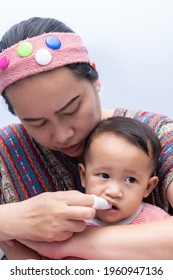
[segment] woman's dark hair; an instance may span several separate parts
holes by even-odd
[[[10,47],[19,42],[28,38],[31,38],[36,36],[41,35],[44,33],[55,32],[74,33],[74,31],[67,26],[62,22],[56,19],[52,18],[31,17],[30,19],[22,21],[19,23],[12,26],[3,36],[0,42],[0,53],[5,49]],[[73,63],[65,66],[70,69],[74,74],[75,76],[79,78],[83,78],[87,79],[91,81],[94,81],[98,79],[98,72],[88,63]],[[2,95],[7,103],[8,109],[14,116],[16,114],[15,113],[6,95],[5,90],[4,91]]]
[[[153,166],[153,171],[154,171],[157,165],[159,158],[161,150],[161,145],[159,140],[157,136],[151,127],[150,127],[146,124],[139,121],[138,120],[127,117],[122,117],[118,116],[116,117],[111,117],[101,121],[96,126],[91,132],[86,141],[84,149],[84,159],[88,158],[87,157],[87,152],[93,139],[100,135],[105,134],[110,134],[110,133],[121,137],[127,140],[131,143],[135,145],[145,152],[146,154],[152,158]]]

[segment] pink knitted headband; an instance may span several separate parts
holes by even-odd
[[[73,63],[82,62],[89,62],[89,59],[87,50],[83,44],[81,38],[77,34],[73,33],[45,33],[45,34],[31,38],[29,38],[16,44],[11,47],[4,50],[0,55],[0,95],[7,86],[23,78],[46,71],[69,64]]]

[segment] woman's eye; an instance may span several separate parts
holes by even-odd
[[[33,128],[40,128],[44,127],[44,125],[48,122],[44,121],[43,123],[37,124],[32,125]]]
[[[75,103],[75,107],[70,109],[71,110],[64,111],[63,114],[66,115],[71,115],[75,114],[78,110],[79,108],[79,104],[76,105]]]
[[[127,183],[131,184],[137,181],[136,180],[134,177],[129,177],[131,176],[127,177],[126,177],[124,181]]]
[[[100,178],[107,179],[109,178],[109,175],[106,173],[99,173],[98,175]]]

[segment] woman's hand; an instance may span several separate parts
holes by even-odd
[[[102,255],[104,255],[104,251],[102,252],[102,246],[98,245],[97,243],[99,235],[94,231],[98,229],[102,231],[103,227],[86,227],[84,231],[80,233],[75,233],[72,237],[67,240],[59,242],[56,241],[52,242],[48,242],[24,240],[20,239],[19,242],[20,242],[31,249],[35,251],[39,254],[43,256],[45,256],[51,259],[61,259],[67,257],[76,257],[84,259],[92,259],[95,254],[92,249],[95,245],[96,243],[100,249],[102,253]],[[96,252],[97,257],[94,258],[100,259],[99,258],[99,253]],[[104,242],[109,244],[109,243],[108,239]]]
[[[79,257],[81,252],[81,246],[78,246],[78,240],[80,243],[81,237],[81,234],[83,235],[84,233],[84,237],[82,237],[82,239],[84,243],[82,247],[82,251],[85,250],[85,241],[85,239],[87,243],[87,233],[85,228],[85,231],[82,233],[75,234],[70,238],[67,240],[59,242],[57,241],[51,242],[37,241],[33,241],[21,239],[20,238],[19,242],[38,253],[40,255],[47,257],[51,259],[61,259],[65,257]]]
[[[92,219],[95,215],[95,211],[92,207],[93,203],[93,198],[91,195],[83,194],[77,191],[69,191],[63,192],[60,191],[56,192],[47,192],[34,197],[24,201],[10,204],[2,205],[3,208],[0,207],[4,212],[6,219],[5,234],[6,238],[0,240],[21,239],[25,239],[39,241],[62,241],[67,239],[71,237],[74,232],[80,232],[84,230],[86,226],[85,222],[82,220]]]
[[[66,241],[57,242],[59,241],[50,242],[38,241],[33,241],[21,239],[18,241],[22,244],[33,250],[39,254],[43,256],[47,257],[51,259],[60,259],[63,257],[64,257],[63,247],[67,246],[67,242],[72,239],[71,238]],[[74,250],[75,251],[76,247]]]
[[[16,241],[15,240],[15,244],[12,248],[7,245],[6,243],[2,242],[0,242],[0,247],[3,251],[8,260],[17,260],[34,259],[38,259],[38,260],[42,259],[42,256],[41,256],[36,252],[28,247],[27,247],[20,243]]]

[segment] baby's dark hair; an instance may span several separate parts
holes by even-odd
[[[114,134],[123,138],[127,140],[141,149],[149,156],[150,156],[153,163],[153,173],[156,168],[160,154],[161,150],[161,145],[159,139],[151,127],[150,127],[146,124],[139,121],[138,120],[127,117],[122,117],[118,116],[116,117],[112,117],[105,119],[98,123],[94,129],[91,132],[86,141],[84,149],[84,162],[87,158],[87,152],[93,139],[103,134]]]
[[[56,19],[52,18],[51,18],[32,17],[32,18],[22,21],[19,23],[12,26],[3,36],[0,42],[0,53],[4,50],[23,40],[44,34],[44,33],[55,32],[74,33],[74,31],[62,22]],[[77,78],[84,78],[92,82],[96,81],[98,78],[98,73],[89,63],[85,63],[81,62],[83,63],[75,63],[67,65],[65,66],[72,71]],[[15,113],[7,97],[5,90],[2,94],[7,104],[8,108],[9,111],[14,115],[16,114]]]

